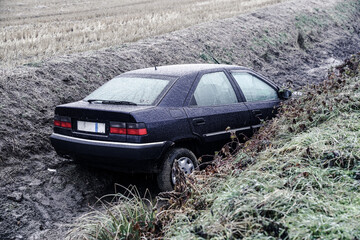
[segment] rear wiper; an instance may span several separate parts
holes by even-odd
[[[135,105],[135,106],[138,104],[131,102],[127,101],[123,101],[107,100],[103,100],[102,103],[105,104],[112,104],[127,105]]]
[[[123,101],[109,100],[102,100],[94,99],[90,99],[86,101],[90,102],[88,103],[97,102],[101,102],[103,104],[111,104],[126,105],[132,105],[136,106],[138,104],[131,102],[127,101]]]
[[[94,99],[88,99],[90,100],[85,100],[90,103],[95,102],[101,102],[104,100]]]

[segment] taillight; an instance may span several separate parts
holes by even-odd
[[[112,122],[110,122],[110,133],[115,134],[121,134],[125,135],[126,133],[126,123]]]
[[[110,122],[110,132],[111,134],[134,135],[140,136],[147,135],[147,131],[146,127],[144,123],[126,123],[114,122]]]
[[[61,121],[61,127],[66,128],[71,128],[71,123],[69,122],[65,122]]]
[[[54,126],[58,127],[67,128],[71,129],[72,127],[71,122],[71,118],[69,117],[55,116],[54,121]]]
[[[110,133],[115,134],[121,134],[125,135],[126,133],[126,128],[122,128],[110,127]]]
[[[143,135],[147,135],[147,131],[146,127],[144,123],[127,123],[127,134],[130,135],[137,135],[141,136]]]
[[[54,120],[54,126],[56,126],[60,127],[61,125],[61,121],[59,120]]]
[[[146,128],[143,128],[139,129],[127,129],[127,134],[130,135],[145,135],[147,134],[147,130]]]

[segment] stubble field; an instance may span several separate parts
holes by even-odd
[[[158,0],[149,1],[139,0],[128,0],[120,1],[112,0],[100,1],[94,0],[66,1],[54,0],[48,1],[26,0],[0,0],[0,29],[0,66],[6,67],[24,64],[36,64],[45,58],[60,54],[65,54],[98,49],[111,46],[116,46],[126,42],[132,42],[140,39],[165,33],[184,28],[198,23],[231,17],[243,12],[273,4],[286,1],[286,0],[185,0],[178,1]]]

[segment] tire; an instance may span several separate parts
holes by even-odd
[[[197,159],[193,152],[185,148],[173,148],[166,153],[164,159],[160,172],[157,176],[157,180],[158,186],[161,191],[172,191],[174,188],[175,180],[173,168],[175,160],[178,160],[180,169],[185,170],[184,173],[189,174],[198,167]]]

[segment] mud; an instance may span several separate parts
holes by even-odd
[[[327,74],[328,68],[339,63],[351,54],[360,51],[360,0],[300,0],[272,6],[233,18],[194,26],[180,31],[116,47],[85,53],[62,56],[10,69],[0,69],[0,233],[0,239],[62,239],[74,218],[86,212],[102,195],[114,192],[114,182],[124,185],[135,184],[143,191],[149,187],[154,195],[158,190],[154,187],[155,181],[151,176],[135,175],[127,175],[78,166],[69,160],[63,159],[55,155],[48,138],[52,131],[53,110],[56,105],[81,99],[104,82],[125,71],[144,67],[167,64],[215,62],[242,65],[255,69],[280,85],[292,85],[294,89],[301,89],[305,84],[321,82]]]

